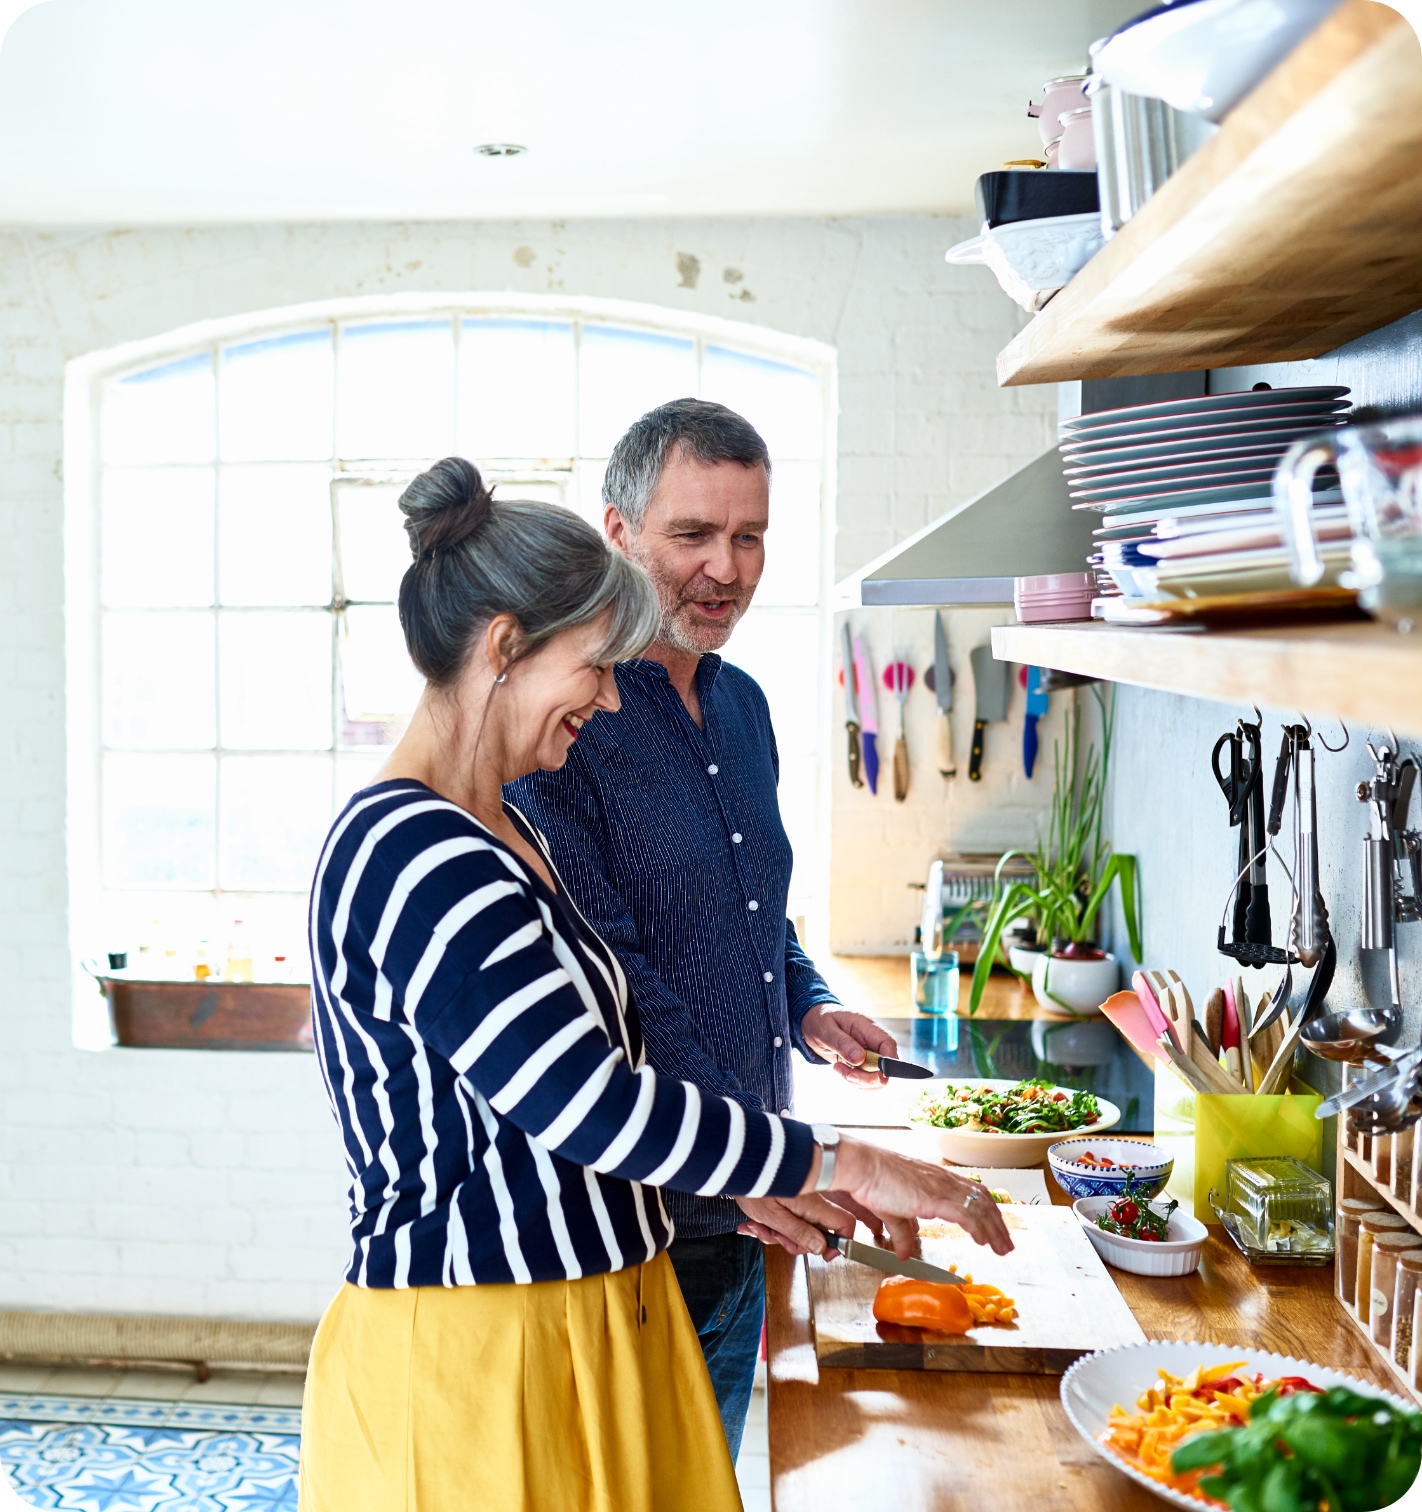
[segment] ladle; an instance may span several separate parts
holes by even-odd
[[[1311,1052],[1325,1059],[1351,1064],[1361,1064],[1379,1060],[1380,1038],[1398,1026],[1399,1018],[1390,1009],[1354,1008],[1321,1015],[1306,1023],[1300,1033],[1300,1039]],[[1384,1055],[1380,1059],[1393,1059]]]

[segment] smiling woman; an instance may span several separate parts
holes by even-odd
[[[395,502],[411,475],[443,453],[475,458],[497,494],[562,504],[600,526],[602,477],[611,444],[641,412],[682,393],[717,399],[746,415],[770,444],[776,471],[765,577],[727,653],[758,677],[772,704],[785,772],[785,818],[799,862],[791,913],[813,914],[822,877],[817,830],[823,679],[804,675],[822,656],[827,572],[824,487],[834,378],[831,351],[767,331],[643,307],[489,296],[461,301],[352,302],[246,319],[196,342],[191,335],[74,363],[70,381],[94,418],[92,463],[80,444],[70,474],[96,486],[71,490],[71,655],[71,894],[76,937],[86,954],[123,949],[140,976],[192,978],[197,963],[220,976],[237,919],[257,977],[305,976],[302,889],[325,823],[385,759],[421,688],[401,641],[394,601],[407,556]],[[80,1041],[105,1044],[108,1026],[90,1020],[92,988],[78,995]]]

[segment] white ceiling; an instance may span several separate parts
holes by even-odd
[[[150,223],[334,219],[949,212],[969,209],[977,174],[1039,145],[1024,105],[1045,77],[1080,66],[1088,42],[1143,6],[1137,0],[555,0],[153,0],[46,0],[20,13],[0,49],[0,221],[15,223]],[[526,143],[526,157],[489,161],[472,150],[488,140]]]

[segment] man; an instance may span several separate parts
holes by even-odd
[[[842,1009],[799,944],[785,913],[792,857],[777,804],[778,758],[765,697],[753,678],[715,656],[747,609],[763,570],[771,465],[763,439],[746,420],[721,405],[684,398],[659,407],[638,420],[614,447],[604,482],[605,529],[613,545],[646,568],[657,588],[662,614],[660,634],[643,659],[616,668],[621,708],[586,725],[560,772],[536,772],[510,786],[509,796],[546,835],[564,884],[577,905],[617,954],[628,976],[652,1066],[754,1108],[788,1113],[792,1104],[791,1044],[815,1064],[832,1059],[848,1079],[881,1085],[879,1073],[860,1070],[866,1048],[896,1055],[895,1041],[869,1019]],[[847,1199],[705,1199],[665,1192],[677,1236],[669,1251],[704,1350],[733,1458],[739,1450],[758,1354],[764,1299],[762,1241],[822,1253],[822,1228],[848,1225]]]

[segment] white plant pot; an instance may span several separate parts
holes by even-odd
[[[1059,1012],[1065,1009],[1081,1014],[1098,1014],[1101,1004],[1118,988],[1120,971],[1116,958],[1109,953],[1101,960],[1061,959],[1042,954],[1034,964],[1032,978],[1034,995],[1042,1008]]]
[[[1013,945],[1008,948],[1008,958],[1011,969],[1030,979],[1034,972],[1038,961],[1044,958],[1045,952],[1039,949]]]

